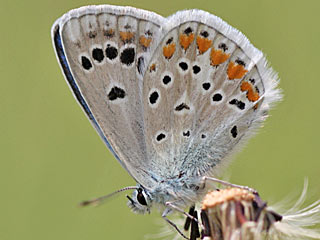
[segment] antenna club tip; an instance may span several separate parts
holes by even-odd
[[[89,201],[83,201],[79,203],[79,205],[80,207],[84,207],[89,205],[92,203]]]

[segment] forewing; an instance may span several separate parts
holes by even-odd
[[[142,94],[142,81],[146,66],[157,44],[161,30],[161,26],[166,20],[155,13],[128,7],[105,6],[88,6],[71,11],[57,20],[52,29],[53,41],[57,56],[67,81],[79,103],[106,144],[122,165],[133,177],[141,183],[148,163],[144,133]],[[149,183],[143,183],[147,187]]]
[[[143,88],[145,131],[148,143],[147,150],[154,166],[155,172],[165,178],[177,176],[181,176],[187,172],[193,176],[201,176],[212,173],[236,147],[242,141],[252,134],[254,129],[258,127],[265,118],[270,104],[280,99],[279,90],[275,89],[277,82],[277,78],[271,69],[267,67],[266,61],[261,52],[251,45],[245,36],[224,22],[220,18],[199,10],[191,10],[179,12],[169,18],[165,28],[165,33],[163,38],[149,63],[145,76]]]

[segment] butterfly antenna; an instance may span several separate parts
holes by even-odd
[[[140,188],[136,186],[130,186],[118,190],[107,195],[106,195],[93,199],[81,202],[79,205],[82,207],[85,206],[94,205],[98,205],[102,203],[105,200],[121,192],[128,190],[134,190]]]

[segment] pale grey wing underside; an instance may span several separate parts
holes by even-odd
[[[73,10],[57,20],[52,30],[56,51],[66,78],[76,97],[91,121],[108,146],[120,162],[137,181],[148,187],[149,182],[144,182],[148,162],[144,132],[142,94],[142,80],[146,66],[160,38],[161,26],[166,20],[154,13],[128,7],[106,6],[91,6]]]
[[[239,144],[244,139],[248,138],[266,117],[270,104],[280,99],[279,90],[275,89],[278,81],[276,76],[271,69],[267,67],[266,61],[261,52],[252,46],[244,36],[219,18],[205,12],[197,10],[179,12],[168,19],[165,28],[167,32],[154,53],[144,77],[143,93],[144,101],[144,117],[147,148],[155,174],[165,179],[177,177],[186,174],[190,176],[197,176],[210,175]]]
[[[212,174],[217,167],[225,162],[225,158],[250,136],[266,117],[270,104],[280,99],[276,76],[267,65],[262,53],[251,45],[245,36],[215,16],[199,10],[182,11],[166,19],[153,13],[128,7],[99,6],[82,8],[70,12],[57,21],[53,28],[53,36],[57,54],[66,77],[77,99],[105,142],[120,162],[135,179],[146,187],[153,188],[152,180],[167,180],[183,176],[196,177]]]

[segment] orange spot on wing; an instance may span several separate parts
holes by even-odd
[[[251,84],[248,82],[244,81],[243,83],[242,81],[241,87],[241,91],[251,91],[252,89],[252,84]]]
[[[163,55],[164,55],[166,59],[170,59],[173,55],[175,51],[175,47],[176,47],[175,43],[170,43],[172,44],[169,44],[163,47]]]
[[[180,45],[185,49],[183,50],[187,50],[187,49],[193,41],[194,39],[194,34],[192,33],[190,34],[181,34],[180,37]]]
[[[253,90],[254,91],[248,91],[247,93],[247,97],[250,101],[254,102],[258,100],[260,96],[259,97],[259,93],[257,93],[257,92]]]
[[[225,53],[221,50],[215,50],[213,47],[212,50],[210,54],[211,65],[214,66],[216,66],[226,61],[230,56],[230,54],[227,54]]]
[[[141,47],[148,48],[150,46],[152,39],[153,38],[146,38],[145,36],[141,36],[139,40],[139,43],[143,46]]]
[[[235,64],[234,62],[230,62],[227,70],[228,78],[231,80],[235,79],[239,79],[243,77],[243,76],[249,71],[245,69],[243,65]]]
[[[110,38],[114,36],[115,33],[113,29],[109,29],[104,31],[104,35],[107,37],[111,37]]]
[[[156,64],[152,64],[150,67],[150,72],[156,71]]]
[[[208,38],[203,38],[199,36],[197,38],[197,46],[200,54],[202,54],[206,52],[210,47],[212,43],[212,40],[206,39]]]
[[[126,43],[129,42],[133,41],[134,37],[134,33],[130,32],[120,32],[120,37],[122,41]]]
[[[247,93],[247,97],[249,101],[253,102],[257,101],[260,97],[258,92],[250,82],[243,81],[241,84],[240,88],[242,92],[246,91]],[[255,107],[257,108],[256,105]]]

